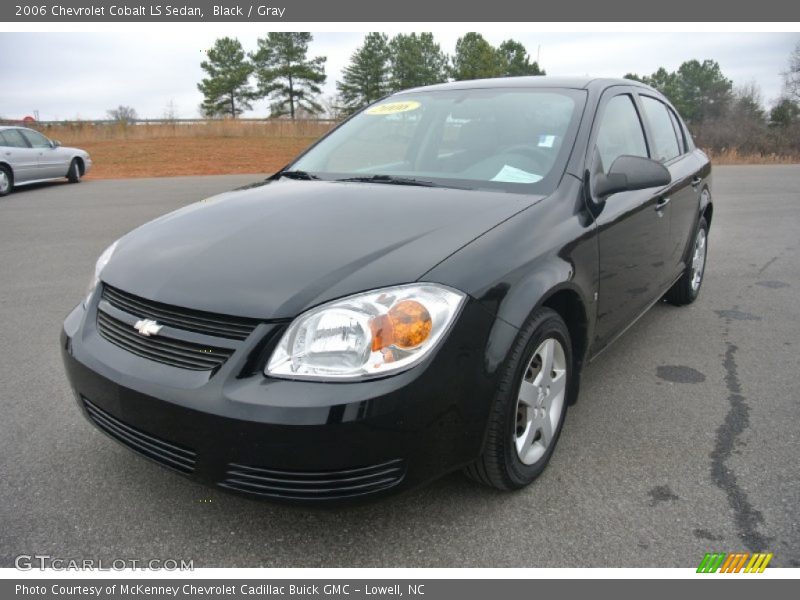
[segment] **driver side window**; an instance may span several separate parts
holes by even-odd
[[[610,99],[606,104],[597,133],[596,148],[602,163],[602,170],[607,174],[616,157],[626,155],[648,157],[647,147],[640,119],[631,96],[627,94],[621,94]]]

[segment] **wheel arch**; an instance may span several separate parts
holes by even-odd
[[[15,185],[15,176],[14,171],[12,167],[8,162],[4,161],[0,161],[0,166],[8,173],[9,185],[9,189],[3,193],[4,196],[12,191]]]
[[[713,213],[713,204],[710,199],[705,207],[701,211],[701,217],[705,218],[707,226],[709,230],[711,225]]]
[[[564,321],[570,334],[570,341],[572,348],[572,363],[576,376],[574,381],[579,382],[581,369],[585,363],[589,344],[591,323],[587,302],[574,280],[565,279],[528,296],[527,308],[524,312],[517,310],[514,315],[507,309],[501,309],[499,315],[502,321],[512,324],[515,332],[519,330],[530,318],[536,311],[542,308],[549,308],[558,314]],[[569,399],[570,405],[576,401],[578,394],[578,386],[574,385]],[[503,347],[510,348],[512,343],[511,338],[506,338]],[[518,309],[520,302],[515,302]],[[531,303],[532,298],[537,299]]]
[[[80,175],[83,176],[85,175],[85,167],[86,167],[84,159],[80,156],[76,155],[71,159],[70,164],[73,162],[77,162],[80,170]]]
[[[550,308],[559,314],[566,324],[570,332],[574,360],[578,367],[582,366],[587,347],[588,335],[588,316],[586,307],[579,293],[571,287],[560,287],[547,294],[540,302],[538,306]]]

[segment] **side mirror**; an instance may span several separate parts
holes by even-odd
[[[618,157],[612,164],[608,174],[599,173],[595,176],[593,184],[593,192],[596,197],[603,198],[615,193],[665,186],[671,182],[671,175],[664,165],[649,158],[626,155]]]
[[[61,146],[61,142],[57,140],[51,140],[51,146],[52,148],[56,148]]]

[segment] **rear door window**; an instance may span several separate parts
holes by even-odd
[[[682,150],[679,145],[672,118],[669,113],[666,105],[657,99],[647,96],[640,96],[645,115],[649,123],[653,138],[654,154],[653,158],[662,162],[667,162],[682,154]]]
[[[679,119],[672,109],[671,111],[668,106],[668,111],[678,138],[679,147],[680,147],[681,154],[686,153],[688,149],[682,126]]]

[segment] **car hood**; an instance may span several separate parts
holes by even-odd
[[[58,146],[58,150],[71,155],[88,156],[88,151],[78,148],[62,146]]]
[[[101,276],[103,282],[148,299],[206,311],[265,319],[290,318],[319,303],[361,291],[415,281],[442,260],[504,220],[536,201],[540,197],[518,194],[365,183],[283,180],[223,194],[178,210],[142,226],[122,238]]]

